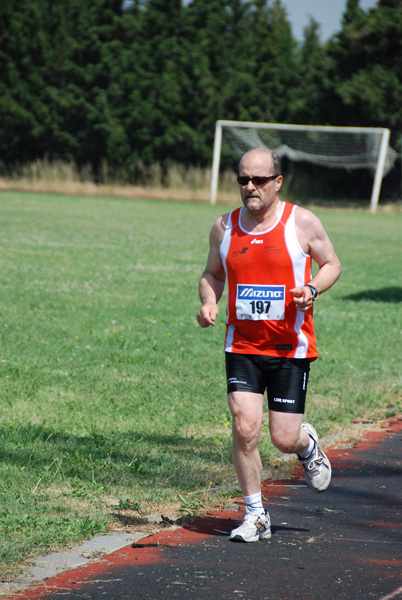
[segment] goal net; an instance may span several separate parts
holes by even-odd
[[[294,125],[274,123],[260,123],[218,120],[216,124],[211,186],[211,203],[215,204],[217,195],[219,172],[222,150],[230,151],[232,157],[238,160],[245,151],[258,147],[264,147],[275,151],[281,158],[286,157],[292,161],[302,161],[321,166],[351,170],[366,168],[372,171],[374,178],[370,204],[371,212],[376,212],[383,177],[390,171],[398,155],[389,145],[390,130],[383,128],[372,128]]]

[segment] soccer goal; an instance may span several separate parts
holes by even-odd
[[[273,150],[281,157],[286,157],[292,161],[303,161],[322,166],[349,170],[366,168],[372,170],[374,178],[370,204],[371,213],[376,213],[383,177],[390,171],[398,154],[389,145],[390,130],[385,128],[317,126],[218,120],[216,123],[211,182],[211,205],[216,203],[222,148],[228,148],[237,159],[246,151],[258,147],[264,147]]]

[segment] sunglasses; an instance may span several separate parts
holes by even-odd
[[[238,183],[242,186],[247,186],[250,180],[251,180],[254,185],[256,186],[260,186],[264,185],[269,181],[276,179],[279,175],[278,173],[277,175],[265,176],[255,176],[251,177],[245,176],[238,176],[237,179]]]

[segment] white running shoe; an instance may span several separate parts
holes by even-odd
[[[304,468],[307,485],[316,492],[322,492],[329,486],[331,479],[331,464],[324,452],[319,448],[317,433],[313,426],[308,423],[302,423],[301,427],[305,429],[311,438],[314,440],[315,444],[314,450],[308,458],[303,459],[299,457],[299,459]]]
[[[268,539],[271,537],[270,518],[268,513],[257,514],[255,513],[247,513],[242,524],[231,532],[229,539],[230,541],[241,542],[255,542],[261,539]]]

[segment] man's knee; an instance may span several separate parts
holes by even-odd
[[[233,425],[233,435],[236,441],[241,445],[246,445],[255,444],[258,440],[260,433],[262,423],[263,407],[263,396],[258,394],[252,394],[241,392],[235,392],[228,395],[229,407],[231,412]]]
[[[281,427],[279,428],[271,428],[271,440],[275,447],[283,453],[288,454],[296,453],[300,447],[300,427],[293,427],[285,428]]]
[[[299,446],[298,439],[296,440],[292,438],[288,438],[271,437],[273,443],[276,448],[281,452],[287,454],[291,454],[296,453],[298,446]]]
[[[257,443],[259,438],[260,432],[260,425],[259,421],[251,419],[244,418],[244,416],[239,417],[233,416],[233,435],[240,445],[248,445]]]

